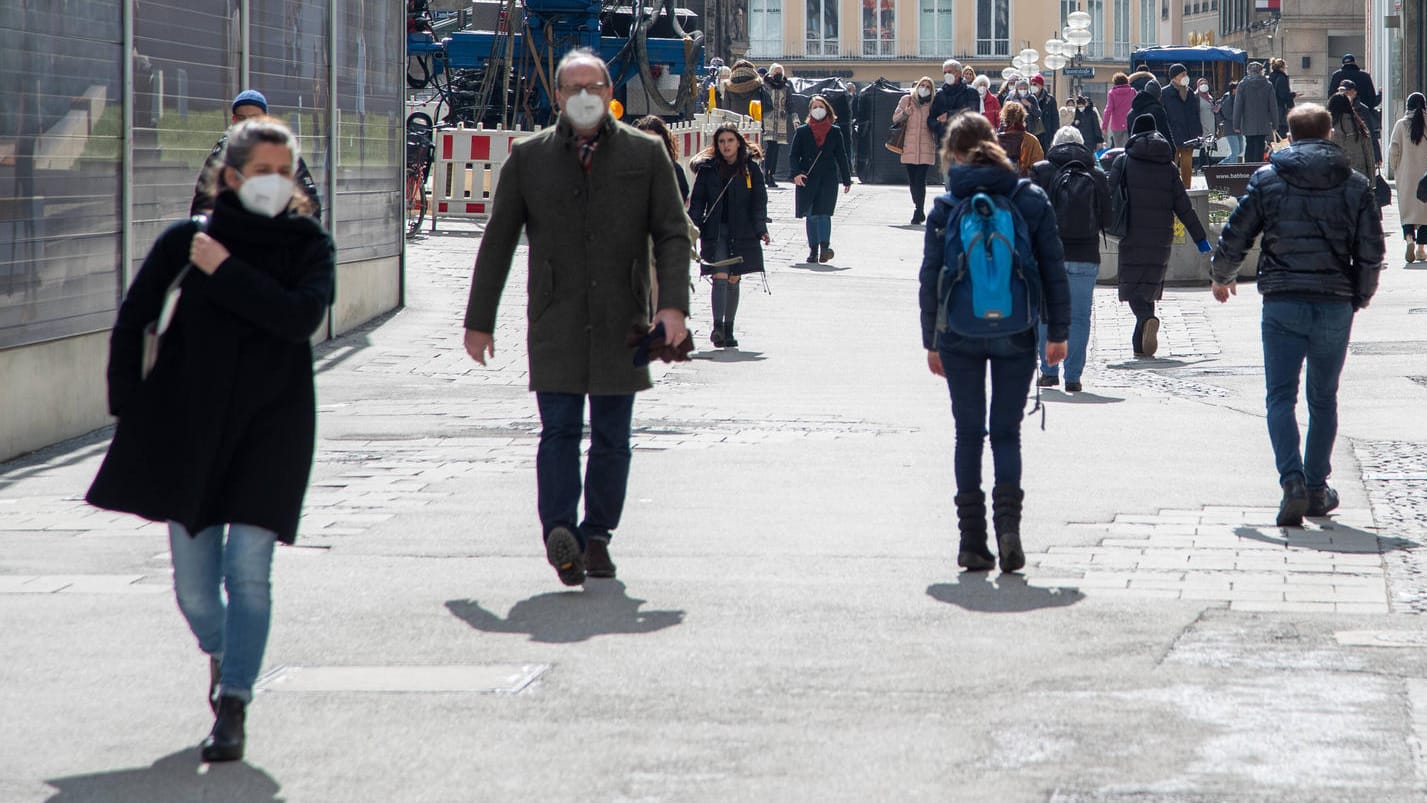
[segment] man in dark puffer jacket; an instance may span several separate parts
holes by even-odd
[[[1267,392],[1267,424],[1283,491],[1277,526],[1301,526],[1304,515],[1322,517],[1338,505],[1338,494],[1326,485],[1337,424],[1337,391],[1355,311],[1367,306],[1376,289],[1384,250],[1380,216],[1369,181],[1351,169],[1346,155],[1329,140],[1333,126],[1326,110],[1317,104],[1302,104],[1287,115],[1292,146],[1273,154],[1268,165],[1255,172],[1243,197],[1225,227],[1212,262],[1212,293],[1222,303],[1234,292],[1238,267],[1257,235],[1264,234],[1256,281],[1263,297],[1262,332]],[[1299,378],[1305,358],[1308,364],[1307,396],[1309,416],[1306,450],[1301,456],[1296,411]]]

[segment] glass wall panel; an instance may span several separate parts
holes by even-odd
[[[404,7],[390,3],[373,3],[360,0],[337,0],[336,61],[338,122],[338,142],[335,155],[336,193],[334,235],[339,245],[339,260],[346,262],[396,255],[402,250],[401,188],[404,175],[404,73],[399,69],[393,70],[390,65],[404,65]]]
[[[122,8],[120,0],[56,0],[42,3],[7,0],[0,4],[0,348],[105,329],[112,324],[117,303],[121,236],[120,191],[122,115]]]
[[[283,120],[297,136],[303,158],[323,197],[325,219],[332,201],[325,196],[329,172],[327,141],[330,129],[327,106],[330,76],[328,49],[330,0],[249,0],[251,18],[249,74],[251,88],[261,91],[267,98],[269,115]]]

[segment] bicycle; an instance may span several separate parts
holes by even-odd
[[[425,112],[414,112],[406,119],[406,178],[404,196],[404,209],[407,239],[417,234],[426,216],[429,205],[429,194],[426,187],[430,169],[434,159],[434,120]]]

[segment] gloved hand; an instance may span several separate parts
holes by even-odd
[[[1201,240],[1196,242],[1197,247],[1200,253],[1208,254],[1212,252],[1213,248],[1207,240]]]

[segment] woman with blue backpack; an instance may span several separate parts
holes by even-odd
[[[1019,531],[1024,495],[1021,485],[1020,425],[1037,363],[1037,322],[1043,318],[1047,325],[1046,361],[1053,366],[1064,360],[1070,321],[1070,299],[1059,233],[1052,207],[1045,193],[1028,180],[1020,179],[985,116],[962,113],[949,122],[941,162],[948,165],[949,192],[938,198],[928,219],[919,291],[923,343],[931,372],[947,380],[955,425],[955,498],[960,536],[957,564],[971,571],[991,570],[998,562],[988,548],[987,509],[981,474],[982,457],[988,433],[987,376],[990,372],[989,433],[994,465],[992,512],[1001,571],[1014,573],[1025,566]]]

